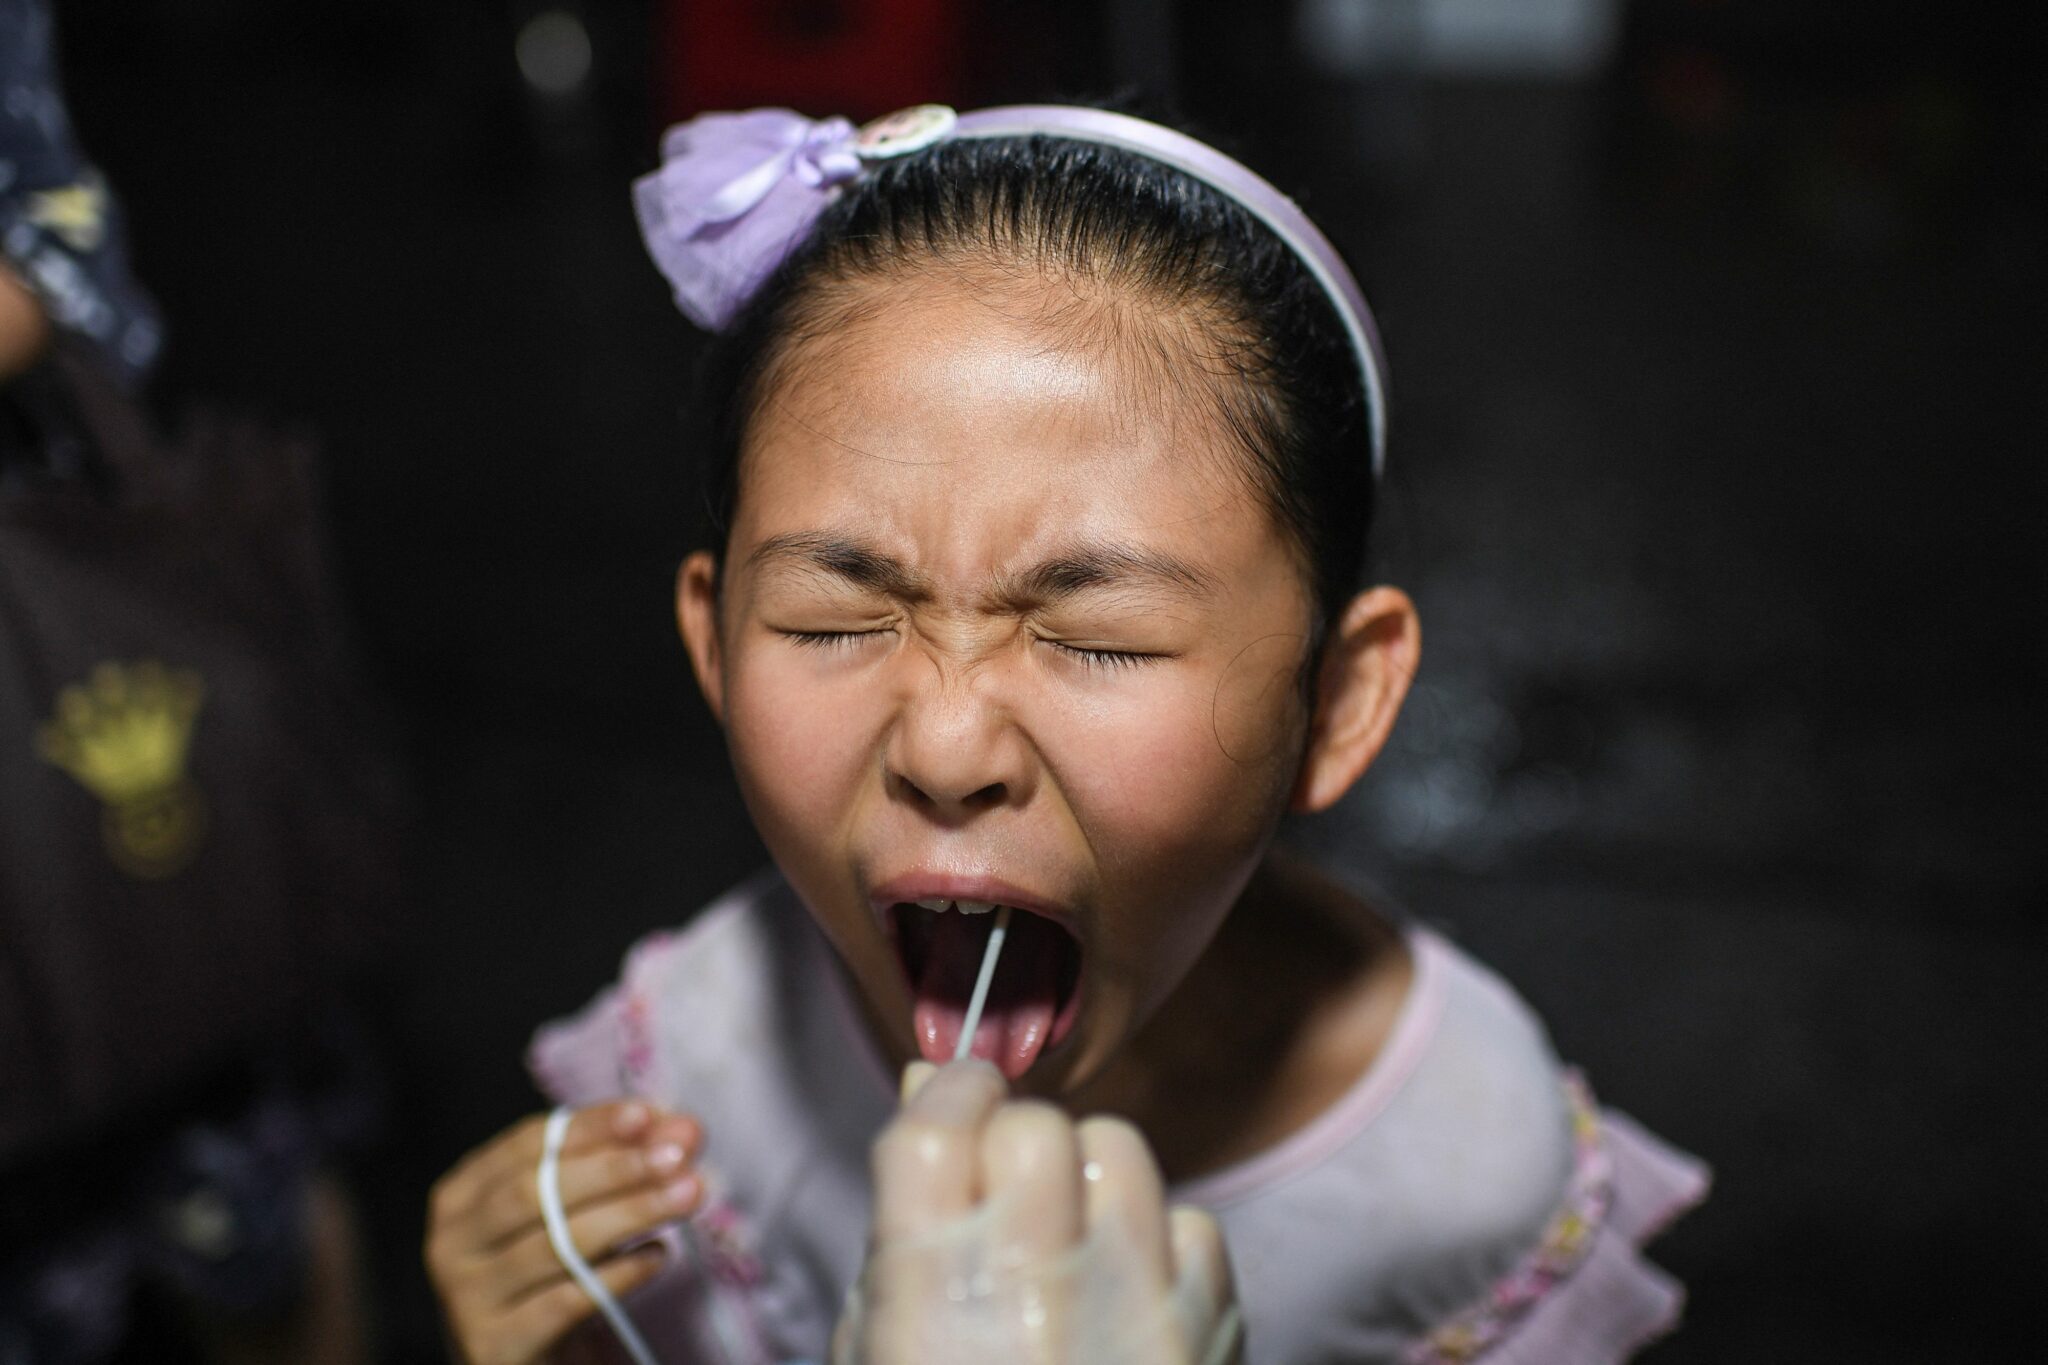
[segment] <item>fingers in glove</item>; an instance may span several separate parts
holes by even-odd
[[[940,1068],[910,1096],[876,1142],[872,1156],[875,1186],[874,1239],[864,1286],[874,1301],[861,1333],[861,1359],[891,1365],[951,1365],[951,1344],[935,1311],[944,1309],[958,1268],[939,1248],[952,1225],[974,1213],[981,1193],[981,1149],[984,1130],[1007,1091],[1000,1072],[985,1062],[963,1061]]]
[[[880,1136],[873,1150],[875,1197],[874,1233],[883,1242],[925,1236],[972,1211],[980,1195],[980,1132],[1007,1093],[1001,1073],[989,1063],[969,1060],[943,1066],[905,1105]]]
[[[1180,1339],[1187,1346],[1189,1365],[1232,1365],[1241,1359],[1242,1337],[1234,1287],[1234,1278],[1222,1232],[1215,1219],[1206,1211],[1178,1205],[1169,1212],[1170,1235],[1177,1285],[1174,1299]]]
[[[937,1065],[928,1061],[918,1060],[906,1064],[900,1082],[899,1104],[906,1106],[938,1070]]]
[[[1138,1130],[1126,1121],[1110,1117],[1091,1117],[1080,1124],[1079,1135],[1086,1189],[1086,1217],[1092,1234],[1107,1246],[1120,1246],[1136,1261],[1132,1269],[1140,1284],[1156,1294],[1172,1284],[1174,1265],[1162,1177],[1147,1145]]]
[[[1040,1101],[1023,1101],[1004,1105],[987,1123],[980,1139],[985,1201],[992,1219],[991,1252],[998,1266],[1039,1267],[1066,1254],[1085,1235],[1081,1146],[1073,1123],[1060,1109]]]

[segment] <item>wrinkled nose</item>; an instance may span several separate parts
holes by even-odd
[[[1031,748],[1006,710],[961,681],[950,685],[934,682],[927,691],[907,699],[890,739],[884,759],[891,796],[915,805],[933,817],[949,823],[966,820],[983,811],[1022,804],[1031,794]]]

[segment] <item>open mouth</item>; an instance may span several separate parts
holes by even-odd
[[[1071,1029],[1077,1010],[1082,955],[1077,940],[1055,920],[1014,906],[1009,928],[970,1049],[972,1055],[995,1063],[1012,1081],[1023,1075],[1046,1050],[1057,1045]],[[941,1063],[955,1056],[971,996],[996,917],[994,903],[965,900],[927,899],[890,905],[888,922],[913,995],[913,1025],[920,1051],[927,1060]]]

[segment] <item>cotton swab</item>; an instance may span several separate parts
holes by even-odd
[[[981,1019],[999,955],[1005,939],[1012,911],[1011,907],[1004,905],[997,908],[994,926],[987,944],[954,1055],[954,1061],[967,1059],[971,1054],[971,1047]]]

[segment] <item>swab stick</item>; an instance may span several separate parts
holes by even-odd
[[[1012,911],[1011,907],[1004,905],[997,908],[995,923],[988,941],[957,1044],[953,1060],[963,1060],[971,1056],[971,1048],[986,1002],[997,961],[1005,939]]]

